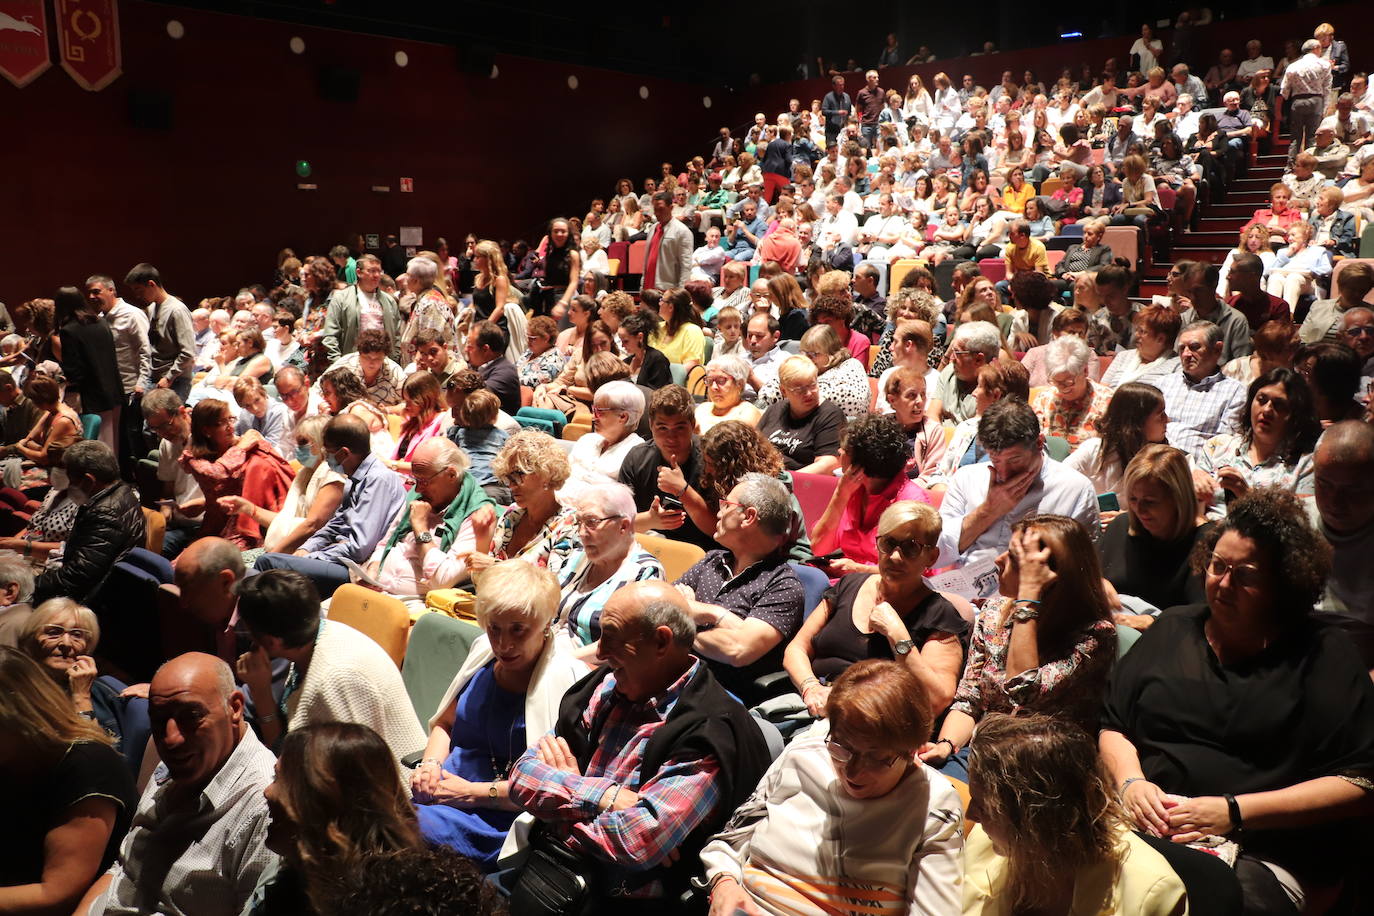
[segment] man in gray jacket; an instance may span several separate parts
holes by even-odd
[[[167,293],[162,284],[159,271],[152,264],[142,263],[130,270],[125,280],[136,303],[150,309],[148,334],[151,347],[151,370],[149,381],[153,387],[171,388],[185,401],[190,392],[196,352],[195,333],[189,310],[181,300]]]
[[[331,364],[342,356],[355,351],[358,332],[369,327],[384,330],[392,342],[392,351],[389,355],[394,362],[401,363],[399,344],[401,337],[401,318],[395,297],[379,288],[383,273],[381,262],[377,257],[369,254],[359,257],[356,263],[357,282],[333,293],[329,300],[323,331],[322,342]]]
[[[643,287],[662,290],[684,286],[689,278],[693,248],[693,234],[687,226],[672,216],[672,192],[657,192],[653,198],[653,210],[657,224],[650,234],[646,257]]]

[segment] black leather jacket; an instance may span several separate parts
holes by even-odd
[[[137,492],[129,483],[117,482],[96,494],[79,509],[64,549],[62,567],[44,571],[35,583],[34,606],[52,597],[67,597],[85,603],[104,581],[110,570],[128,550],[145,543],[145,523]]]

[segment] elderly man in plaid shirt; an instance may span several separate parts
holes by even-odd
[[[1239,426],[1239,418],[1246,401],[1246,388],[1241,383],[1222,374],[1219,368],[1223,348],[1222,331],[1218,325],[1207,321],[1194,321],[1183,329],[1176,342],[1181,364],[1179,370],[1160,379],[1157,384],[1165,398],[1168,421],[1166,436],[1169,443],[1192,457],[1200,452],[1204,443],[1217,434],[1235,431]]]
[[[591,886],[597,914],[632,913],[643,915],[674,912],[676,901],[700,868],[697,853],[752,791],[771,761],[764,738],[743,706],[720,687],[707,667],[691,654],[696,629],[685,598],[667,583],[647,581],[625,585],[613,594],[603,610],[598,657],[603,666],[571,688],[563,699],[556,727],[518,760],[511,773],[510,798],[538,819],[558,843],[581,856],[581,873]],[[520,896],[523,875],[515,878],[515,895]]]

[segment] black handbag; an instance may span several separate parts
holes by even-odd
[[[512,887],[509,905],[510,916],[590,916],[595,910],[595,903],[601,896],[597,880],[601,869],[594,860],[570,849],[545,829],[537,829],[532,837],[527,858]]]

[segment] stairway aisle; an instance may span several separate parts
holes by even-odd
[[[1171,254],[1173,261],[1188,260],[1222,263],[1229,251],[1237,246],[1239,229],[1251,219],[1255,211],[1268,205],[1270,187],[1282,178],[1286,167],[1288,139],[1275,140],[1273,151],[1268,154],[1259,156],[1255,165],[1250,168],[1228,188],[1223,200],[1201,207],[1197,231],[1184,230],[1176,239]],[[1173,263],[1157,261],[1145,268],[1138,296],[1147,298],[1154,295],[1164,295],[1167,291],[1166,278]]]

